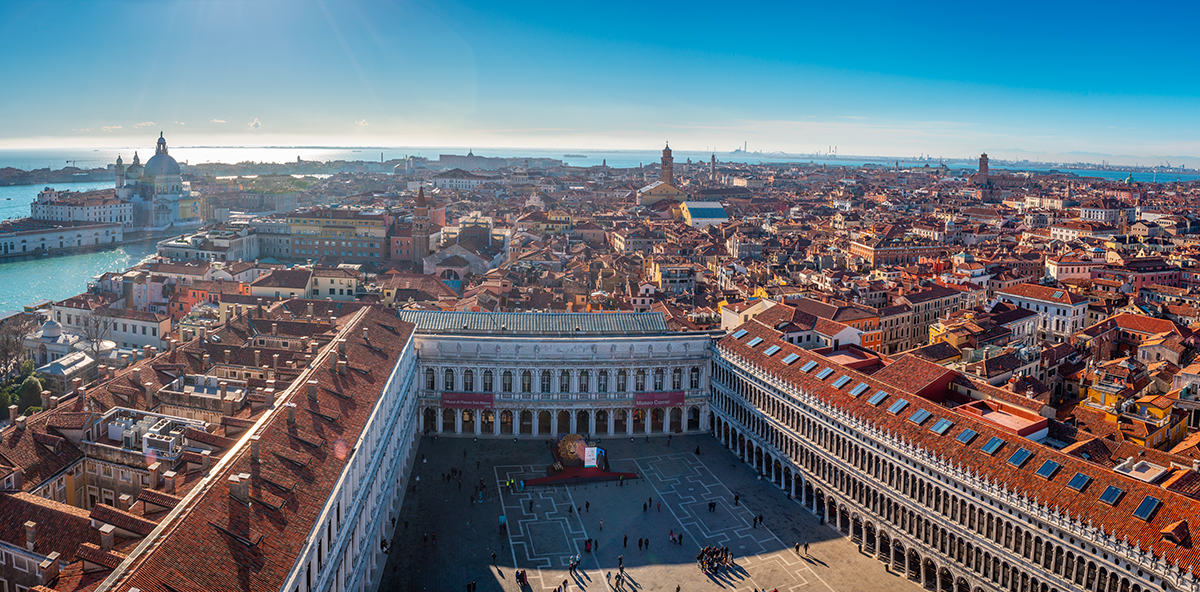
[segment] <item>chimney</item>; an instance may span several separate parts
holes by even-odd
[[[103,364],[97,365],[97,381],[103,382],[102,381],[106,380],[106,376],[107,366]]]
[[[225,364],[230,364],[231,355],[231,351],[230,349],[226,349],[225,348],[224,353]]]
[[[261,351],[256,349],[253,353],[254,353],[254,366],[258,367],[260,364]]]
[[[115,526],[110,524],[105,524],[99,528],[101,543],[101,549],[106,552],[112,551],[115,540]]]
[[[129,512],[132,504],[132,496],[128,494],[123,494],[118,497],[117,504],[117,508],[123,511]]]
[[[166,493],[174,493],[175,489],[175,483],[177,475],[176,471],[168,471],[163,474],[163,488]]]
[[[158,487],[161,479],[162,462],[154,462],[148,466],[150,481],[150,488],[154,489]]]
[[[59,397],[57,396],[52,396],[50,399],[50,405],[49,409],[56,409],[59,403]]]
[[[296,405],[293,403],[286,404],[287,410],[287,423],[290,425],[294,425],[296,422],[295,409]]]
[[[169,342],[169,352],[174,353],[176,349],[178,343],[176,339],[172,338]]]
[[[72,389],[77,390],[83,386],[83,379],[79,377],[72,379]]]
[[[203,354],[203,366],[205,370],[211,366],[211,355],[207,352]]]
[[[363,339],[369,343],[370,341],[369,335],[369,331],[368,327],[364,326],[362,330]]]
[[[317,353],[319,349],[319,345],[317,341],[313,340],[309,342],[310,348],[310,352],[311,354],[315,354]]]
[[[340,375],[345,375],[348,364],[347,360],[337,360],[337,373]]]
[[[252,462],[256,463],[260,462],[260,435],[255,435],[250,438],[251,446],[251,458]]]
[[[152,357],[151,354],[151,350],[150,346],[144,346],[142,350],[142,355],[143,359],[148,359]]]
[[[338,339],[338,351],[339,355],[344,356],[346,355],[346,345],[347,339]]]
[[[11,424],[15,425],[17,421],[18,415],[18,409],[19,409],[17,405],[11,405],[8,407],[9,413],[9,420]]]
[[[307,383],[307,394],[309,399],[315,401],[317,400],[317,396],[318,382],[315,380],[308,380]]]
[[[251,475],[247,473],[241,473],[236,475],[230,475],[228,478],[230,493],[235,499],[243,504],[250,504],[249,493],[249,488]]]
[[[16,426],[18,430],[24,430],[26,426],[26,416],[22,415],[16,419]]]
[[[207,471],[211,465],[211,450],[204,450],[200,452],[202,459],[202,470]]]
[[[219,381],[219,389],[220,399],[223,400],[227,397],[227,391],[228,383],[225,381]]]
[[[147,381],[144,375],[144,367],[140,367],[136,369],[136,381],[139,385]]]
[[[38,566],[40,582],[43,587],[47,587],[51,583],[59,576],[59,562],[60,552],[51,552]]]
[[[313,314],[313,304],[310,300],[307,304],[307,316],[308,318],[312,318]]]
[[[149,352],[148,356],[149,358],[153,358],[157,355],[158,351],[156,347],[154,346],[148,346],[148,348],[147,348]]]
[[[148,408],[153,406],[155,399],[153,387],[153,383],[149,382],[145,382],[143,385],[143,390],[146,401],[146,404]]]
[[[265,400],[265,404],[267,408],[272,408],[274,405],[274,388],[268,388],[264,390]],[[267,382],[273,382],[272,380]]]
[[[278,324],[276,323],[272,323],[271,332],[272,330],[272,335],[278,335]]]
[[[271,368],[278,368],[278,366],[279,354],[277,353],[272,355],[272,363]]]
[[[47,390],[44,390],[40,392],[41,406],[44,410],[50,409],[50,399],[52,395],[51,391]]]
[[[28,521],[24,523],[26,539],[26,549],[31,552],[35,550],[37,537],[37,523],[32,521]]]

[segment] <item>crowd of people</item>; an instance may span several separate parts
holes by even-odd
[[[700,568],[706,573],[714,573],[722,567],[732,564],[732,555],[728,547],[706,546],[700,550],[697,556],[697,561]]]

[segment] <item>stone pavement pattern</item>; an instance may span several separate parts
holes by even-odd
[[[472,579],[481,591],[550,591],[567,580],[569,591],[618,589],[605,575],[617,576],[618,555],[622,557],[628,581],[620,590],[673,591],[678,583],[684,591],[739,592],[757,590],[912,592],[917,586],[888,572],[883,564],[859,552],[856,545],[827,527],[771,483],[757,479],[753,471],[707,435],[644,440],[607,439],[600,444],[608,453],[612,471],[635,472],[644,478],[629,482],[528,488],[524,491],[499,491],[509,477],[517,481],[545,475],[552,458],[545,441],[450,438],[422,439],[414,472],[421,479],[401,509],[381,589],[385,592],[416,590],[463,590]],[[707,575],[696,566],[695,556],[704,545],[729,546],[737,565]],[[461,491],[457,479],[447,483],[440,477],[452,467],[464,471]],[[486,485],[482,502],[471,503],[472,488],[482,479]],[[530,586],[518,587],[514,578],[515,569],[526,569]],[[792,546],[808,541],[811,557],[796,556]],[[500,535],[497,518],[504,513],[509,523],[508,535]],[[570,558],[580,555],[582,564],[574,575],[568,570]],[[596,552],[585,552],[587,538],[599,542]],[[682,545],[670,542],[670,532],[683,533]],[[754,529],[753,516],[763,514],[765,524]],[[638,550],[637,539],[649,539],[648,549]],[[423,534],[437,533],[437,542],[424,542]]]

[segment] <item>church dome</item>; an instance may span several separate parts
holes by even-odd
[[[167,145],[164,138],[160,132],[160,137],[157,143],[155,155],[149,159],[145,165],[143,176],[149,176],[156,177],[172,175],[180,175],[180,169],[176,160],[168,154]]]
[[[53,320],[48,320],[42,327],[42,338],[56,338],[61,337],[63,330],[61,324]]]

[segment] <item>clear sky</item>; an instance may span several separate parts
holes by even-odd
[[[678,150],[732,150],[747,142],[751,150],[811,153],[836,145],[839,154],[968,157],[983,151],[1001,157],[1200,165],[1200,141],[1200,67],[1195,64],[1200,3],[926,2],[569,2],[428,0],[387,2],[239,1],[70,2],[25,0],[0,4],[0,148],[106,146],[147,142],[161,130],[177,145],[473,146],[617,149],[657,147],[666,139]]]

